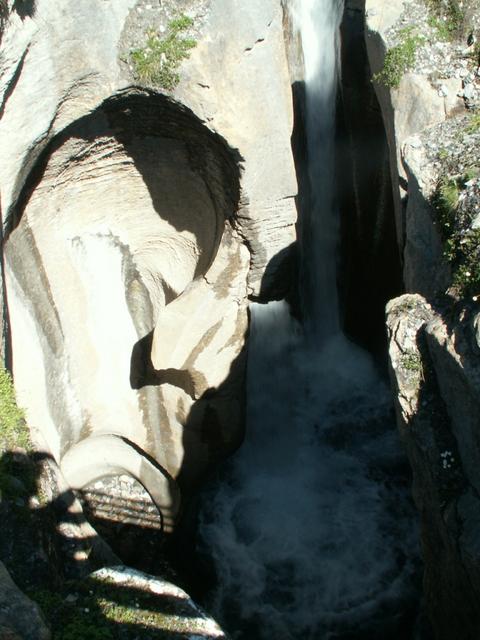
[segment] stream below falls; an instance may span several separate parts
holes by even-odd
[[[199,552],[213,567],[215,586],[207,596],[205,605],[235,640],[381,640],[417,638],[415,627],[419,597],[419,563],[418,538],[404,457],[396,432],[389,385],[377,371],[369,354],[352,343],[342,332],[337,293],[338,215],[335,206],[335,105],[339,62],[339,27],[343,11],[343,0],[290,0],[289,7],[293,22],[301,37],[305,65],[307,154],[310,189],[308,206],[301,213],[299,230],[301,323],[294,319],[286,302],[252,305],[247,388],[247,429],[245,442],[235,456],[224,466],[202,497]]]

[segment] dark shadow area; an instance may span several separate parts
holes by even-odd
[[[23,21],[27,17],[33,17],[35,13],[35,0],[15,0],[11,10],[17,13]],[[9,8],[7,0],[2,0],[0,3],[0,45],[2,40],[4,31],[9,19]]]
[[[42,152],[30,174],[10,215],[6,239],[18,225],[25,209],[34,191],[44,179],[51,156],[70,140],[84,141],[86,146],[105,138],[112,138],[132,160],[135,167],[140,173],[151,196],[154,206],[171,225],[179,231],[189,229],[189,220],[177,216],[175,210],[171,211],[161,203],[156,167],[150,163],[150,146],[144,147],[145,141],[151,139],[160,150],[162,141],[177,141],[183,144],[192,173],[201,177],[210,196],[219,221],[234,215],[238,208],[240,166],[242,159],[238,151],[229,147],[223,138],[205,127],[201,120],[189,109],[166,95],[142,88],[131,87],[107,99],[94,112],[75,121],[54,137]]]
[[[11,9],[16,12],[20,17],[23,21],[27,17],[33,17],[35,13],[36,8],[36,4],[35,0],[15,0]]]
[[[6,105],[9,99],[13,93],[16,87],[22,72],[23,66],[29,50],[28,47],[26,48],[17,64],[15,71],[9,82],[6,90],[2,98],[2,102],[0,106],[0,119],[2,118],[5,110]],[[0,35],[0,44],[1,42],[1,33]]]
[[[245,390],[245,373],[247,350],[247,335],[244,347],[231,365],[229,375],[219,387],[207,389],[194,403],[188,413],[183,418],[183,458],[182,465],[176,480],[182,495],[182,510],[175,531],[165,542],[164,552],[177,574],[177,582],[196,598],[200,598],[205,593],[210,577],[200,569],[196,555],[196,541],[198,522],[199,490],[223,462],[240,446],[243,439],[246,403]],[[151,363],[150,354],[151,337],[147,336],[135,345],[131,365],[136,367],[134,376],[138,388],[168,384],[180,387],[193,397],[189,372],[175,369],[155,371]],[[226,432],[225,426],[234,424],[243,426]]]
[[[132,389],[140,389],[145,386],[154,385],[158,384],[158,379],[151,361],[151,354],[153,339],[153,330],[138,341],[134,346],[132,350],[130,369],[130,384]]]
[[[0,307],[1,313],[1,335],[0,356],[6,368],[12,370],[12,350],[8,301],[8,294],[6,285],[5,268],[5,257],[3,249],[3,215],[1,199],[0,197],[0,258],[1,280],[1,303]]]
[[[480,624],[478,605],[468,568],[470,561],[464,557],[457,545],[456,537],[460,535],[461,524],[456,509],[457,500],[468,490],[469,483],[463,472],[448,407],[444,402],[428,345],[424,326],[417,335],[417,345],[420,355],[420,362],[417,369],[407,368],[402,371],[397,370],[396,377],[407,376],[406,385],[411,385],[413,377],[418,379],[417,409],[410,420],[400,428],[401,437],[409,459],[413,474],[412,492],[416,507],[419,511],[423,567],[423,598],[419,621],[423,630],[421,638],[427,640],[435,638],[459,638],[473,640],[477,637]],[[452,462],[444,461],[445,452],[449,452]]]
[[[157,590],[147,589],[144,581],[136,578],[131,582],[126,569],[117,574],[117,579],[100,579],[91,573],[105,566],[119,566],[125,562],[124,557],[119,559],[87,521],[73,493],[69,491],[56,494],[55,483],[49,485],[55,465],[49,455],[20,451],[5,451],[0,459],[0,517],[2,521],[0,532],[0,557],[18,587],[40,606],[51,629],[53,640],[68,637],[89,640],[94,637],[109,640],[186,639],[194,635],[207,639],[213,636],[194,625],[201,614],[174,589]],[[96,506],[108,504],[107,512],[103,512],[103,523],[110,530],[120,522],[124,526],[115,533],[124,542],[134,543],[129,557],[140,557],[157,545],[158,521],[151,513],[152,506],[141,500],[114,501],[111,496],[96,491]],[[164,557],[160,557],[162,544],[157,547],[157,557],[150,558],[150,570],[168,580],[176,579]],[[102,519],[93,513],[94,496],[85,492],[81,497],[94,524]],[[54,492],[50,500],[44,493],[46,485]],[[0,626],[3,619],[0,611]]]
[[[287,300],[295,311],[298,313],[299,303],[297,299],[298,295],[298,243],[295,242],[280,251],[274,256],[270,260],[266,266],[260,286],[259,294],[250,298],[253,301]]]
[[[354,340],[372,352],[384,357],[386,346],[386,333],[384,319],[385,303],[402,292],[401,260],[396,233],[393,191],[390,174],[388,144],[382,116],[372,83],[365,41],[365,10],[346,8],[341,27],[342,44],[341,49],[341,85],[337,110],[336,168],[337,180],[337,196],[341,218],[341,252],[339,268],[339,291],[345,332]]]
[[[297,81],[292,84],[292,94],[294,119],[291,140],[291,145],[295,166],[298,188],[298,192],[295,199],[298,215],[297,226],[297,241],[292,249],[292,275],[293,283],[289,301],[295,317],[301,321],[302,315],[302,302],[299,284],[301,275],[301,247],[299,241],[302,234],[302,212],[309,206],[310,198],[310,183],[308,175],[308,152],[306,132],[306,117],[305,110],[306,106],[305,85],[304,81]]]

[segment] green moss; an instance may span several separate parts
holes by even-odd
[[[415,63],[417,49],[423,42],[423,38],[415,34],[414,27],[407,27],[399,32],[400,43],[387,51],[383,67],[381,71],[373,76],[373,80],[391,88],[398,88],[402,77],[408,70],[412,69]]]
[[[19,408],[16,402],[14,387],[9,372],[0,367],[0,497],[10,498],[23,497],[34,494],[36,490],[35,473],[32,462],[27,458],[16,459],[12,451],[19,448],[29,450],[31,446],[28,427],[25,421],[23,410]]]
[[[181,61],[189,57],[190,50],[196,46],[196,41],[190,38],[183,37],[182,33],[193,25],[193,21],[189,16],[181,15],[169,23],[167,35],[161,37],[153,29],[147,32],[147,41],[145,47],[133,50],[130,54],[136,79],[144,83],[159,86],[167,90],[173,90],[179,81],[179,75],[177,71]]]
[[[29,448],[30,444],[28,429],[25,422],[23,410],[18,407],[16,400],[12,379],[8,371],[0,367],[0,450],[12,449],[16,447]]]
[[[412,351],[408,351],[403,353],[400,360],[400,363],[403,369],[413,373],[422,373],[422,362],[419,353]]]

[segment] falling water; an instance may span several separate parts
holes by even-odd
[[[302,216],[301,250],[302,260],[302,298],[305,315],[304,325],[306,334],[317,342],[339,331],[339,325],[336,274],[336,260],[338,237],[338,219],[334,205],[334,172],[335,102],[338,72],[338,32],[343,10],[343,0],[292,0],[291,5],[293,23],[300,31],[304,60],[306,95],[306,125],[309,181],[310,185],[309,204]]]
[[[334,204],[334,129],[338,28],[343,9],[342,0],[296,0],[290,4],[293,18],[301,33],[306,73],[306,99],[310,195],[309,211],[303,213],[301,288],[304,312],[303,327],[294,321],[285,302],[253,306],[247,382],[247,435],[244,444],[205,497],[201,521],[202,552],[213,560],[218,585],[209,596],[208,606],[236,640],[305,640],[406,638],[412,600],[416,558],[415,533],[402,475],[402,461],[394,430],[389,390],[377,373],[368,354],[349,342],[340,330],[336,286],[337,219]]]

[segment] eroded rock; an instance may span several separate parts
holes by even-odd
[[[283,35],[281,3],[271,0],[262,4],[216,1],[166,6],[132,1],[53,5],[46,0],[38,0],[24,16],[9,5],[11,12],[2,38],[0,72],[1,119],[0,174],[2,215],[5,228],[6,283],[13,369],[19,401],[26,409],[30,425],[52,453],[75,488],[95,480],[95,473],[80,470],[75,448],[80,444],[93,452],[91,460],[102,460],[102,474],[133,473],[160,506],[175,505],[164,519],[173,523],[178,509],[176,482],[188,492],[211,464],[233,450],[242,439],[244,378],[248,295],[265,299],[282,295],[289,285],[282,277],[294,237],[296,180],[290,146],[293,113]],[[127,47],[142,46],[142,26],[163,27],[178,9],[192,13],[196,45],[180,70],[180,82],[170,97],[161,87],[135,87]],[[126,461],[116,461],[102,449],[105,437],[115,452],[121,440],[127,448]],[[149,477],[156,474],[166,480],[156,484],[172,495],[152,490]]]
[[[470,640],[477,638],[480,621],[478,605],[480,594],[480,556],[478,550],[478,534],[480,507],[478,496],[479,417],[480,413],[479,373],[477,363],[479,352],[474,333],[474,316],[466,308],[457,321],[447,312],[434,311],[420,295],[406,295],[391,302],[387,309],[392,380],[396,394],[397,413],[400,431],[413,470],[413,496],[421,517],[423,554],[425,562],[424,590],[429,616],[436,638]]]

